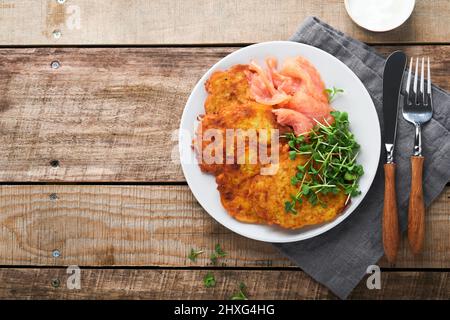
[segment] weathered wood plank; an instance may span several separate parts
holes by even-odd
[[[0,49],[0,145],[0,181],[157,181],[184,181],[179,165],[171,161],[172,150],[177,146],[170,135],[179,125],[179,120],[186,100],[195,83],[211,65],[237,48],[94,48],[90,49],[70,48],[41,48],[37,49]],[[409,46],[401,48],[411,55],[429,55],[433,57],[433,81],[446,89],[450,89],[450,81],[447,74],[450,67],[450,46]],[[49,66],[54,59],[61,62],[60,69],[53,69]],[[397,47],[377,47],[384,53],[390,52]],[[51,167],[51,160],[59,160],[59,167]]]
[[[278,253],[270,244],[247,239],[229,231],[214,221],[198,204],[187,186],[111,186],[69,185],[0,186],[0,265],[50,265],[61,266],[75,264],[82,266],[160,266],[182,267],[210,265],[209,256],[217,242],[229,253],[220,263],[228,267],[288,267],[293,265]],[[427,212],[425,248],[422,255],[414,257],[405,243],[400,250],[396,266],[406,268],[450,268],[450,239],[448,235],[450,224],[448,217],[450,210],[450,186],[445,191]],[[191,248],[206,250],[196,263],[189,261],[186,257]],[[52,252],[59,249],[60,256],[54,259]],[[381,266],[390,266],[382,261]]]
[[[68,289],[67,284],[68,275],[65,269],[19,269],[9,268],[0,270],[0,299],[159,299],[163,300],[168,299],[221,299],[226,300],[236,292],[240,282],[244,282],[247,287],[247,294],[250,299],[281,299],[285,300],[298,299],[335,299],[334,294],[301,271],[295,270],[211,270],[216,280],[216,286],[212,288],[205,288],[202,279],[210,270],[124,269],[81,269],[80,278],[81,289]],[[450,276],[448,272],[395,272],[381,271],[381,290],[368,290],[364,278],[352,294],[349,299],[450,299]],[[54,286],[59,280],[59,287]]]
[[[345,11],[344,0],[322,0],[318,1],[290,0],[281,1],[273,0],[240,0],[224,1],[212,0],[190,1],[164,0],[151,1],[141,0],[130,1],[70,0],[61,5],[55,0],[30,1],[26,0],[3,0],[0,6],[0,45],[73,44],[199,44],[226,43],[248,43],[287,39],[307,16],[317,16],[337,28],[363,41],[374,43],[448,42],[450,38],[450,30],[447,25],[450,18],[450,3],[445,0],[418,0],[413,15],[404,25],[393,31],[385,33],[376,33],[365,31],[352,22]],[[54,30],[60,30],[61,34],[57,39],[53,35]]]

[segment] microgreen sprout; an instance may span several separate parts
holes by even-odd
[[[192,248],[191,249],[191,250],[189,254],[188,255],[188,260],[189,258],[192,262],[196,262],[197,257],[201,254],[205,252],[202,250],[196,250]]]
[[[344,90],[339,88],[334,87],[330,89],[330,88],[325,89],[325,92],[328,96],[328,101],[331,102],[335,99],[337,95],[344,92]]]
[[[237,292],[233,294],[230,298],[230,300],[248,300],[246,293],[246,287],[244,283],[242,281],[239,285],[239,288]]]
[[[203,279],[204,285],[206,288],[210,288],[215,286],[216,282],[214,275],[210,272],[208,273],[207,273]]]
[[[307,201],[313,205],[320,205],[326,208],[326,203],[320,199],[321,197],[330,193],[336,194],[342,191],[347,195],[346,205],[350,198],[360,194],[358,180],[364,174],[363,167],[355,161],[360,147],[349,129],[348,113],[344,112],[333,111],[331,114],[335,121],[330,125],[329,123],[323,124],[318,122],[311,132],[304,135],[297,136],[293,133],[289,133],[283,136],[287,139],[290,150],[288,155],[292,161],[299,155],[306,155],[310,158],[303,164],[297,166],[296,175],[291,178],[291,184],[298,187],[298,191],[295,195],[291,195],[291,199],[285,202],[285,211],[288,213],[297,214],[298,212],[296,205]]]
[[[216,265],[218,260],[218,258],[222,258],[226,256],[227,254],[222,248],[220,245],[221,244],[217,244],[216,243],[214,252],[211,254],[210,259],[212,263],[212,264]]]

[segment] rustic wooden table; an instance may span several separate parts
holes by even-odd
[[[384,54],[400,48],[410,55],[429,55],[433,58],[432,73],[436,84],[449,91],[450,49],[450,3],[446,0],[418,0],[413,16],[400,29],[384,34],[369,33],[355,26],[347,16],[342,0],[305,1],[285,0],[179,1],[175,0],[133,1],[51,0],[46,1],[4,0],[0,2],[0,269],[0,299],[17,298],[83,298],[227,299],[236,289],[238,282],[245,281],[250,299],[274,299],[335,298],[333,294],[290,263],[268,244],[250,240],[232,233],[214,221],[195,201],[177,164],[172,162],[170,156],[175,146],[171,132],[177,128],[186,99],[195,83],[211,65],[227,54],[246,44],[269,40],[287,39],[306,15],[314,15],[355,37],[373,45]],[[364,280],[352,293],[351,298],[450,298],[450,187],[447,187],[427,212],[426,245],[422,255],[414,257],[403,243],[396,266],[382,260],[382,290],[367,290]],[[217,242],[229,253],[216,268],[209,264],[209,254],[202,254],[195,264],[185,258],[192,247],[211,251]],[[70,290],[66,285],[68,264],[81,266],[81,290]],[[218,282],[215,288],[205,289],[201,278],[212,269]]]

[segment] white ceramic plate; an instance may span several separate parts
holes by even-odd
[[[306,239],[319,235],[336,226],[350,215],[364,198],[374,178],[379,161],[381,142],[379,121],[372,101],[366,89],[359,79],[347,66],[331,55],[315,47],[288,41],[276,41],[256,44],[238,50],[225,57],[208,70],[195,86],[186,104],[181,120],[179,136],[179,144],[180,158],[183,171],[189,186],[197,200],[208,213],[220,223],[229,229],[241,235],[252,239],[270,242],[292,242]],[[204,104],[207,94],[204,88],[204,84],[214,71],[226,69],[236,64],[244,64],[253,59],[262,62],[266,56],[275,56],[281,63],[285,58],[299,55],[305,57],[318,69],[327,87],[336,87],[345,89],[345,93],[337,98],[333,104],[334,109],[348,112],[349,116],[351,129],[361,146],[361,150],[357,159],[364,167],[365,173],[360,180],[361,195],[353,198],[350,206],[333,221],[323,224],[296,230],[288,230],[273,226],[243,223],[236,220],[226,212],[221,203],[214,176],[201,172],[191,146],[195,130],[198,124],[197,116],[204,113]]]

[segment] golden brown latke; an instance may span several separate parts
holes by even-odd
[[[225,146],[226,136],[226,129],[240,129],[244,130],[253,129],[267,129],[267,145],[270,146],[270,139],[271,129],[276,128],[282,132],[286,129],[278,125],[271,111],[272,107],[252,102],[247,102],[246,104],[240,105],[236,105],[231,109],[227,109],[217,114],[208,114],[204,116],[197,130],[197,138],[201,132],[205,141],[193,141],[198,154],[200,147],[197,143],[201,143],[203,154],[209,155],[207,147],[213,142],[209,139],[207,139],[206,134],[209,129],[214,129],[221,132],[222,140],[224,147],[222,151],[222,159],[226,159],[226,150]],[[220,173],[223,168],[223,164],[211,164],[201,161],[200,166],[202,171],[214,174]],[[233,163],[237,163],[236,158],[236,139],[233,148],[234,159]],[[210,155],[215,156],[214,151]]]
[[[299,186],[292,186],[291,179],[296,173],[296,166],[304,164],[308,159],[306,156],[301,157],[299,156],[294,160],[289,159],[288,153],[289,149],[285,144],[280,151],[279,169],[275,175],[258,175],[253,177],[252,182],[249,186],[250,189],[248,201],[254,204],[257,213],[266,223],[278,225],[285,228],[295,229],[305,226],[323,223],[332,220],[344,209],[347,196],[342,191],[336,195],[330,193],[326,195],[319,195],[321,201],[325,203],[326,207],[319,205],[314,206],[304,199],[301,205],[296,205],[297,214],[287,213],[284,208],[285,201],[290,201],[290,194],[295,195],[298,191]]]
[[[255,165],[248,164],[244,165],[229,165],[225,166],[225,170],[216,177],[216,180],[220,194],[222,204],[229,214],[236,218],[238,221],[253,223],[262,223],[265,221],[259,216],[258,216],[254,207],[249,199],[250,186],[252,183],[252,178],[259,174],[260,165]]]
[[[250,94],[250,89],[245,72],[248,71],[248,65],[236,65],[225,71],[217,71],[212,74],[205,84],[205,88],[208,93],[208,96],[205,103],[205,108],[206,114],[218,113],[225,110],[232,109],[237,105],[244,104],[247,102],[252,101]]]
[[[295,161],[288,158],[288,146],[280,140],[279,167],[276,175],[260,175],[261,166],[258,160],[256,164],[249,163],[248,144],[245,149],[245,159],[244,164],[237,164],[236,143],[231,156],[234,160],[234,164],[214,164],[200,163],[201,170],[215,175],[222,204],[229,214],[242,222],[271,224],[293,229],[329,221],[336,217],[343,210],[346,197],[342,192],[337,195],[320,196],[321,200],[327,204],[326,209],[319,205],[313,206],[306,201],[296,207],[298,214],[286,213],[284,207],[285,201],[290,201],[290,195],[296,193],[298,187],[290,185],[291,178],[296,174],[296,166],[305,162],[307,158],[297,157]],[[281,134],[287,131],[286,127],[279,126],[272,112],[272,106],[257,103],[251,97],[248,83],[245,73],[248,65],[236,65],[225,71],[215,72],[206,83],[205,87],[209,95],[205,103],[205,114],[202,118],[201,127],[197,132],[196,139],[208,129],[217,129],[222,133],[224,141],[221,158],[226,159],[225,136],[225,129],[279,129]],[[213,141],[194,141],[194,146],[198,154],[200,147],[204,150]],[[266,144],[269,151],[270,137]]]
[[[248,222],[262,222],[247,199],[247,189],[246,185],[251,182],[251,178],[260,173],[261,165],[257,155],[249,152],[248,142],[245,145],[245,154],[238,154],[236,139],[235,137],[231,154],[226,154],[226,148],[222,148],[222,159],[226,160],[227,155],[231,159],[233,164],[208,164],[204,162],[199,165],[202,171],[211,173],[216,175],[216,179],[222,202],[226,210],[238,220]],[[238,105],[232,110],[227,110],[217,114],[206,115],[202,121],[202,128],[203,134],[208,129],[219,129],[225,138],[225,130],[230,128],[246,130],[255,128],[268,129],[268,137],[270,137],[270,129],[279,128],[271,112],[271,107],[252,102],[243,105]],[[202,141],[203,148],[207,147],[212,141]],[[267,140],[267,146],[270,152],[270,139]]]

